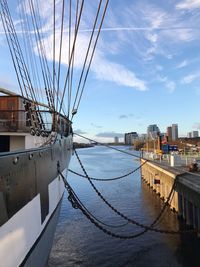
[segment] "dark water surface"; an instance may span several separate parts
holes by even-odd
[[[107,235],[92,225],[84,215],[78,210],[73,209],[65,194],[63,201],[54,241],[48,264],[49,267],[58,266],[106,266],[115,266],[119,267],[128,266],[200,266],[200,242],[195,236],[190,234],[184,235],[169,235],[149,232],[137,238],[129,240],[124,240],[116,239]],[[157,195],[150,190],[146,184],[141,181],[140,172],[138,171],[128,177],[121,180],[109,182],[95,182],[95,184],[107,200],[120,211],[130,217],[144,224],[150,224],[155,219],[163,204]],[[90,176],[101,178],[110,178],[124,174],[132,170],[140,164],[136,159],[121,153],[101,147],[95,147],[86,149],[79,149],[78,152]],[[81,200],[91,212],[100,219],[109,224],[115,225],[124,224],[125,221],[112,212],[102,201],[96,194],[86,179],[68,173],[68,180],[71,185]],[[175,230],[179,229],[179,223],[177,219],[177,215],[168,209],[165,214],[164,218],[159,225],[159,228],[171,230]],[[122,228],[110,228],[108,229],[122,235],[130,235],[141,231],[141,229],[129,223],[128,225]],[[70,169],[83,173],[74,155],[70,164]],[[121,148],[129,151],[128,148]]]

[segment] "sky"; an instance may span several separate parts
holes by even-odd
[[[146,133],[148,124],[157,124],[162,132],[166,132],[166,127],[174,123],[178,124],[179,136],[186,136],[188,131],[200,130],[200,107],[199,103],[200,93],[200,0],[168,0],[164,1],[138,0],[133,1],[127,0],[110,0],[99,40],[79,109],[73,121],[73,127],[74,131],[94,139],[102,141],[109,141],[114,140],[114,136],[123,137],[125,132],[135,131],[141,134]],[[77,53],[74,69],[74,80],[76,85],[84,58],[83,55],[87,45],[91,31],[91,23],[94,19],[96,1],[87,0],[78,38]],[[19,90],[2,26],[0,24],[0,86],[14,91]],[[44,42],[46,46],[52,41],[52,16],[49,20],[51,12],[51,1],[40,3],[41,14],[44,31]],[[23,37],[19,29],[20,6],[13,0],[10,8],[19,38]],[[62,72],[66,69],[68,62],[68,39],[67,34],[63,41],[66,45],[62,62]],[[48,48],[47,57],[48,61],[52,63],[52,50]],[[58,11],[62,0],[56,0]],[[30,50],[37,55],[34,45]],[[58,59],[58,53],[56,49],[56,56]]]

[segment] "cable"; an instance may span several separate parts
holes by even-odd
[[[91,34],[87,50],[83,66],[81,74],[79,81],[77,90],[73,106],[72,110],[76,109],[75,108],[76,103],[80,88],[83,76],[89,53],[93,38],[97,22],[99,15],[99,14],[101,8],[102,0],[100,0],[98,7],[98,8],[95,19],[92,30],[92,34]]]
[[[64,98],[66,90],[67,83],[69,76],[70,65],[71,65],[73,55],[75,47],[75,45],[77,37],[79,27],[82,14],[84,4],[84,0],[82,0],[80,10],[77,24],[77,28],[76,28],[74,40],[71,53],[70,58],[69,64],[65,80],[63,92],[60,104],[59,114],[60,112],[61,111]]]
[[[135,157],[140,159],[144,159],[142,157],[132,153],[122,150],[116,148],[106,144],[99,142],[96,141],[90,138],[88,138],[80,134],[73,132],[73,134],[83,138],[84,139],[89,140],[87,141],[93,142],[97,144],[101,145],[114,150],[119,152],[122,153]],[[145,160],[150,161],[149,159],[145,159]]]

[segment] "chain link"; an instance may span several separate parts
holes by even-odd
[[[138,167],[132,171],[124,175],[112,178],[98,178],[90,177],[91,180],[99,181],[104,182],[109,181],[113,181],[125,178],[129,176],[138,170],[142,168],[141,167],[148,161],[143,162],[139,167]],[[78,176],[88,179],[87,176],[76,172],[70,169],[68,169],[68,171]]]
[[[94,184],[91,180],[86,171],[82,163],[76,150],[74,150],[76,156],[83,171],[89,182],[97,194],[103,201],[108,207],[121,217],[131,223],[145,229],[145,231],[149,231],[148,230],[160,233],[171,234],[179,234],[187,232],[191,232],[191,230],[180,230],[176,231],[172,230],[165,230],[154,228],[154,225],[158,222],[165,210],[168,205],[177,182],[177,176],[174,180],[174,183],[168,196],[167,200],[164,205],[162,209],[157,217],[150,226],[145,225],[136,221],[132,219],[131,219],[119,211],[108,202],[104,197],[98,190]]]

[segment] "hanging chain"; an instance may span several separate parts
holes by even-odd
[[[187,232],[196,231],[194,230],[180,230],[176,231],[172,230],[165,230],[154,228],[153,226],[158,222],[166,208],[169,204],[171,197],[177,183],[177,177],[175,178],[174,183],[168,196],[167,200],[164,205],[161,211],[157,217],[150,226],[145,225],[134,220],[130,218],[123,214],[110,204],[98,190],[94,184],[91,180],[86,171],[80,159],[76,150],[74,150],[76,156],[83,171],[88,179],[89,182],[97,194],[103,201],[108,207],[121,217],[131,223],[145,229],[145,231],[149,231],[148,230],[160,233],[169,234],[179,234]]]
[[[137,170],[141,169],[141,167],[148,161],[144,161],[146,162],[143,162],[140,166],[128,173],[124,175],[112,178],[98,178],[90,177],[91,180],[106,182],[107,181],[113,181],[125,178],[136,172]],[[88,179],[87,176],[76,172],[70,169],[68,169],[68,171],[78,176]]]

